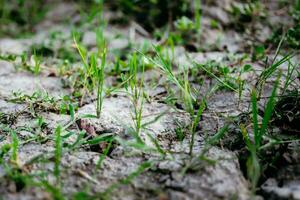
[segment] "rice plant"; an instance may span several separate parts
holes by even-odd
[[[79,53],[84,67],[83,78],[83,93],[81,99],[81,104],[82,104],[86,94],[89,93],[90,88],[92,90],[96,89],[96,114],[99,119],[100,117],[103,103],[104,95],[105,70],[107,49],[105,46],[105,41],[103,37],[102,31],[97,31],[97,35],[98,53],[92,53],[89,57],[87,51],[83,46],[78,43],[75,36],[74,35],[74,39],[75,45]],[[99,58],[101,58],[101,63],[97,63]],[[90,78],[92,81],[92,83],[87,82]]]
[[[275,102],[280,78],[282,73],[279,73],[276,80],[270,97],[266,104],[264,111],[264,115],[261,124],[259,124],[258,119],[259,114],[258,113],[257,101],[258,97],[257,94],[256,89],[253,89],[251,95],[251,99],[252,123],[253,127],[254,141],[251,141],[250,137],[248,134],[247,130],[244,125],[240,125],[241,130],[242,134],[250,155],[247,161],[247,167],[248,177],[251,181],[252,191],[254,195],[260,176],[261,172],[260,162],[258,155],[263,142],[263,138],[267,135],[267,132],[272,114],[274,110]]]
[[[33,68],[33,72],[36,76],[37,75],[40,73],[41,69],[41,60],[36,53],[35,51],[34,54],[32,57],[33,62],[34,64]]]
[[[199,104],[196,100],[196,96],[194,92],[192,90],[189,79],[187,70],[184,70],[182,79],[177,78],[173,71],[172,66],[170,59],[165,59],[163,55],[158,48],[159,47],[154,46],[154,49],[156,53],[157,61],[151,58],[147,57],[146,58],[152,62],[166,75],[167,79],[178,87],[180,91],[181,95],[181,101],[184,105],[184,107],[189,114],[191,118],[190,132],[191,136],[189,152],[191,156],[193,152],[194,141],[197,128],[198,125],[200,121],[202,114],[206,107],[206,95],[204,95],[200,103]],[[194,105],[196,104],[198,103],[199,107],[197,111]]]
[[[138,65],[137,54],[133,53],[132,57],[129,63],[129,67],[128,82],[123,77],[123,81],[126,81],[125,88],[130,99],[132,106],[133,110],[132,117],[134,124],[134,133],[135,137],[138,141],[143,143],[140,137],[140,133],[142,126],[142,117],[144,101],[144,93],[143,89],[144,79],[144,63],[141,64],[141,77],[139,80],[138,75]]]
[[[96,113],[98,118],[100,118],[101,111],[102,109],[103,102],[104,96],[103,98],[104,84],[105,69],[106,57],[106,48],[105,48],[102,54],[101,64],[97,70],[98,71],[97,75],[98,75],[97,95],[97,100]]]

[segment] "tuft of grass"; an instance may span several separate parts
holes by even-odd
[[[141,63],[141,77],[139,80],[138,75],[138,61],[137,54],[133,53],[132,57],[129,63],[129,67],[128,82],[123,76],[123,81],[126,82],[125,87],[126,90],[128,95],[129,95],[133,110],[132,114],[132,118],[134,122],[134,131],[135,138],[139,141],[143,143],[141,138],[140,137],[140,132],[142,128],[142,117],[144,101],[144,92],[143,88],[144,80],[144,63]]]
[[[82,103],[84,98],[87,92],[88,86],[88,78],[90,77],[91,69],[92,67],[89,66],[87,58],[87,50],[81,45],[77,42],[77,38],[75,34],[74,34],[73,38],[76,48],[77,49],[79,54],[80,54],[81,60],[83,64],[84,75],[83,86],[83,93],[81,99],[81,105]],[[93,63],[93,68],[97,67],[95,65],[96,58],[95,60],[94,54],[91,59],[92,60],[94,60],[95,61],[90,63]]]
[[[96,114],[98,118],[100,118],[104,97],[103,93],[104,93],[105,72],[106,60],[107,50],[105,41],[103,35],[102,28],[96,31],[97,39],[98,53],[93,53],[89,56],[86,48],[85,48],[77,42],[76,35],[73,37],[75,45],[80,55],[83,66],[83,81],[82,85],[83,89],[83,93],[81,97],[81,104],[82,104],[86,94],[91,90],[93,91],[96,87],[96,94],[97,98],[96,105]],[[101,63],[97,63],[99,58],[101,58]],[[89,81],[91,78],[91,84]]]
[[[191,139],[190,142],[190,148],[189,152],[191,156],[192,154],[194,144],[194,140],[198,124],[199,124],[202,114],[206,107],[206,99],[207,95],[206,93],[199,104],[196,100],[196,95],[193,91],[190,83],[188,74],[187,70],[184,70],[182,79],[178,78],[178,76],[174,74],[171,61],[169,57],[165,58],[160,51],[157,46],[153,46],[157,56],[158,62],[151,58],[147,57],[146,58],[154,64],[166,75],[167,79],[178,87],[181,93],[181,101],[183,104],[185,109],[189,114],[192,121],[190,128]],[[198,105],[198,111],[195,107],[195,105]],[[145,56],[145,55],[141,53],[141,54]]]
[[[223,78],[218,77],[215,73],[210,70],[209,67],[204,64],[200,64],[195,62],[193,62],[194,66],[198,67],[199,68],[205,72],[206,73],[213,78],[214,78],[218,81],[221,86],[233,91],[237,93],[239,93],[239,92],[234,86],[233,87],[231,83],[226,80],[227,77],[225,76],[225,79],[221,79]],[[225,70],[225,69],[227,70],[228,68],[223,69]],[[226,73],[224,74],[226,75]]]
[[[11,149],[12,151],[10,161],[11,159],[11,162],[18,166],[19,166],[18,153],[19,144],[19,140],[15,131],[12,131],[11,134],[12,140]]]
[[[277,60],[277,58],[279,54],[282,47],[285,36],[283,36],[280,41],[277,47],[276,52],[274,57],[269,65],[267,63],[266,67],[261,73],[259,77],[257,83],[256,81],[255,87],[258,88],[258,99],[259,97],[260,99],[263,87],[263,86],[267,80],[267,79],[271,77],[278,68],[283,64],[287,62],[290,62],[291,58],[295,57],[293,53],[289,53],[281,58],[282,59]]]
[[[104,78],[105,72],[104,72],[106,60],[106,48],[104,48],[104,50],[102,54],[101,64],[97,71],[98,71],[97,75],[98,75],[97,95],[97,100],[96,113],[98,118],[100,118],[100,116],[102,109],[103,101],[104,97],[103,94],[104,82]]]
[[[268,100],[266,106],[264,110],[264,114],[261,126],[258,121],[258,115],[257,101],[258,97],[255,89],[252,90],[251,95],[252,122],[253,128],[254,138],[254,142],[252,142],[247,132],[247,130],[243,124],[240,125],[241,130],[242,134],[250,155],[246,162],[248,177],[251,181],[252,191],[254,195],[261,173],[260,161],[258,155],[261,149],[264,136],[266,136],[272,114],[274,110],[275,104],[275,100],[280,78],[281,76],[281,71],[278,75],[273,87],[271,95]]]
[[[215,86],[208,90],[206,94],[204,94],[201,101],[197,103],[195,96],[196,96],[191,87],[188,76],[186,71],[183,72],[184,76],[183,75],[183,79],[178,79],[174,74],[171,67],[171,63],[170,61],[163,58],[162,54],[161,54],[157,51],[156,51],[158,55],[161,65],[159,65],[160,69],[166,74],[169,80],[178,86],[178,87],[181,91],[182,95],[182,101],[185,106],[186,111],[189,113],[191,118],[192,122],[190,126],[190,131],[191,137],[189,149],[189,154],[192,155],[193,151],[195,136],[199,122],[200,122],[203,111],[206,109],[206,100],[209,95],[213,92],[214,92],[217,87]],[[226,87],[236,92],[237,92],[237,90],[217,76],[211,72],[203,65],[198,64],[193,62],[194,66],[199,67],[213,77],[216,78],[221,85]],[[197,105],[198,109],[195,109],[195,105]]]
[[[33,64],[34,62],[33,71],[34,75],[38,75],[40,73],[41,69],[41,60],[38,55],[37,55],[35,51],[34,50],[34,55],[32,56]]]
[[[70,106],[70,105],[72,101],[69,96],[65,96],[58,98],[53,97],[48,94],[47,92],[41,91],[36,91],[31,94],[32,95],[25,94],[21,92],[13,92],[13,98],[9,99],[10,102],[24,104],[24,103],[28,105],[29,110],[33,117],[37,117],[39,111],[41,110],[45,111],[49,111],[57,113],[61,113],[66,114],[64,113],[69,113],[72,111],[69,109],[77,109],[78,108],[73,106],[72,108]]]
[[[23,70],[31,73],[35,75],[36,76],[40,74],[42,67],[42,60],[41,56],[37,54],[36,49],[33,49],[33,53],[30,55],[25,52],[24,52],[20,55],[15,55],[11,54],[7,55],[0,55],[0,60],[5,60],[10,62],[14,64],[16,70]],[[20,64],[17,60],[18,57],[21,60]]]
[[[194,108],[193,104],[196,100],[195,95],[191,90],[191,87],[188,78],[188,74],[185,70],[183,79],[179,79],[174,73],[172,68],[172,64],[170,60],[171,59],[165,58],[164,57],[158,48],[159,47],[153,46],[156,53],[157,58],[159,62],[157,62],[154,60],[148,57],[147,58],[157,66],[166,76],[168,80],[176,85],[179,89],[181,93],[182,101],[187,111],[190,115],[194,115],[193,106]]]
[[[61,135],[62,131],[62,127],[59,125],[58,125],[55,130],[55,144],[54,161],[55,159],[54,166],[54,175],[56,178],[57,183],[60,183],[60,165],[62,154],[62,139]]]

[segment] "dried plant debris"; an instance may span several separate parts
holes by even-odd
[[[300,123],[299,125],[300,117],[300,95],[299,90],[296,90],[289,92],[279,99],[275,106],[274,110],[273,119],[274,117],[273,123],[280,128],[283,134],[292,134],[299,135],[300,131]]]

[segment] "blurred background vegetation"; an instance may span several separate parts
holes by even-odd
[[[132,21],[136,22],[145,30],[159,40],[163,33],[156,34],[158,29],[163,28],[173,32],[172,36],[174,41],[181,45],[188,45],[195,41],[195,37],[199,37],[201,16],[208,6],[214,6],[218,7],[222,3],[211,0],[117,0],[110,1],[100,0],[67,0],[63,1],[55,0],[0,0],[0,36],[14,36],[22,37],[35,32],[35,26],[39,23],[46,17],[49,10],[60,3],[65,2],[71,2],[76,4],[78,13],[80,13],[80,20],[75,22],[70,13],[66,13],[66,22],[76,27],[86,24],[96,24],[102,13],[102,9],[107,9],[112,11],[116,14],[113,19],[107,23],[122,25],[128,24]],[[226,10],[230,15],[230,23],[225,26],[216,20],[211,21],[211,28],[232,29],[238,32],[244,32],[249,28],[253,32],[256,28],[252,25],[257,21],[264,23],[266,17],[271,10],[266,9],[264,1],[255,0],[246,0],[224,1],[224,5],[227,2],[232,2],[231,8]],[[278,26],[272,27],[274,30],[273,34],[269,36],[269,43],[278,43],[282,35],[287,33],[287,43],[291,48],[300,49],[300,0],[278,0],[281,5],[290,7],[289,12],[292,24],[278,24]]]
[[[162,27],[167,23],[179,18],[182,16],[187,16],[191,17],[192,13],[189,7],[190,2],[187,0],[179,0],[175,1],[169,0],[117,0],[113,1],[105,1],[104,3],[107,8],[114,11],[121,11],[128,17],[125,19],[119,19],[118,23],[126,23],[129,18],[132,18],[143,25],[145,29],[151,32],[157,27]],[[45,17],[50,7],[61,1],[53,0],[0,0],[0,20],[1,32],[9,34],[9,30],[8,25],[13,26],[17,26],[23,30],[29,31],[33,31],[34,26]],[[104,0],[74,0],[71,2],[77,2],[79,11],[85,12],[90,18],[96,16],[99,11],[99,5],[102,5]],[[64,2],[70,2],[69,0]]]

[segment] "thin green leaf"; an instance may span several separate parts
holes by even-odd
[[[267,129],[269,121],[271,118],[274,108],[275,104],[275,100],[277,89],[279,84],[279,80],[281,76],[281,73],[279,73],[279,74],[273,88],[272,93],[267,103],[267,106],[266,106],[264,115],[261,128],[259,133],[258,142],[258,147],[260,146],[262,137],[266,134]]]
[[[255,143],[258,144],[259,144],[259,133],[258,120],[258,116],[257,99],[256,91],[257,90],[253,89],[251,94],[252,110],[252,117],[253,123],[254,135]]]

